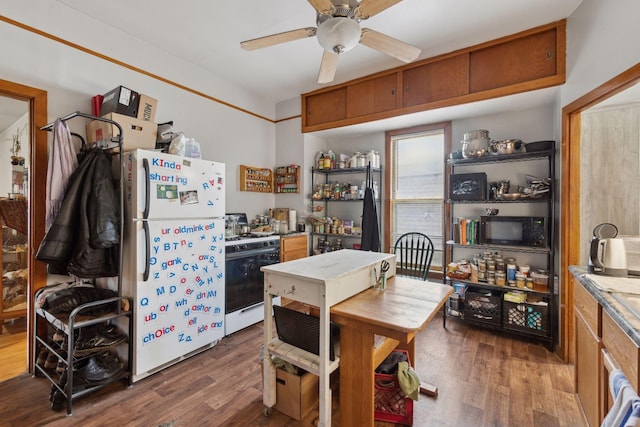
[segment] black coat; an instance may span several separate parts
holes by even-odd
[[[377,212],[375,198],[373,190],[368,186],[365,191],[363,207],[362,226],[361,250],[368,251],[380,252],[380,239]]]
[[[55,272],[63,273],[67,272],[81,278],[112,277],[118,274],[120,231],[120,220],[118,196],[114,188],[111,167],[111,157],[101,149],[96,148],[88,151],[84,154],[77,169],[70,178],[62,205],[58,215],[42,241],[36,255],[36,259],[49,263]]]

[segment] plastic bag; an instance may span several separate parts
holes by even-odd
[[[182,133],[176,135],[172,140],[169,146],[168,153],[174,155],[185,156],[187,138]]]

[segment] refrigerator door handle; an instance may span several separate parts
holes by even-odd
[[[150,170],[149,161],[147,158],[143,158],[143,165],[145,176],[145,205],[143,213],[143,219],[148,219],[149,215],[150,201]]]
[[[144,282],[148,281],[150,273],[150,237],[149,226],[147,221],[143,221],[142,223],[145,234],[145,269],[143,273],[143,280]]]

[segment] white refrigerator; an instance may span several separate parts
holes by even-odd
[[[133,298],[133,334],[130,338],[132,381],[137,381],[214,345],[224,336],[225,290],[225,247],[224,243],[225,185],[225,164],[217,162],[188,158],[146,150],[135,150],[124,154],[125,200],[125,230],[123,242],[123,294]]]

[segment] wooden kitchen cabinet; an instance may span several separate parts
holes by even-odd
[[[397,73],[393,73],[354,84],[347,87],[347,117],[357,117],[393,110],[397,108]]]
[[[470,77],[469,84],[469,91],[474,93],[553,76],[557,72],[556,51],[556,41],[557,33],[555,29],[549,30],[481,49],[470,53],[469,62]]]
[[[449,98],[465,95],[469,93],[468,83],[469,79],[469,54],[465,53],[408,69],[403,71],[403,107],[410,107]]]
[[[303,119],[307,126],[311,126],[333,122],[347,118],[347,87],[340,87],[340,88],[324,92],[317,93],[304,98],[304,106],[303,111],[304,115]]]
[[[356,124],[439,108],[484,100],[563,84],[566,79],[566,20],[561,20],[504,37],[423,60],[301,95],[302,111],[302,132],[310,132]]]
[[[284,262],[306,257],[309,255],[308,244],[308,235],[304,233],[300,234],[281,238],[280,247],[280,261]]]
[[[640,354],[640,349],[614,320],[608,313],[603,312],[602,317],[602,345],[606,348],[615,364],[621,369],[635,390],[639,390],[640,384],[639,368]],[[602,386],[608,386],[608,383]]]
[[[576,390],[583,413],[590,426],[598,426],[603,416],[599,402],[602,388],[607,386],[608,382],[602,380],[600,373],[602,342],[600,336],[601,315],[602,311],[600,306],[581,284],[574,284],[574,309],[575,316],[574,320],[575,352],[575,368],[574,373]]]

